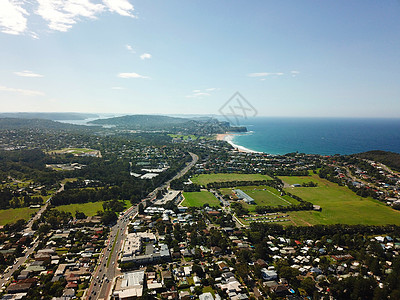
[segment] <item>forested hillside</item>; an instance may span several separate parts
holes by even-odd
[[[382,163],[391,168],[394,170],[400,171],[400,154],[398,153],[384,151],[378,150],[373,150],[375,151],[370,151],[362,153],[356,154],[355,156],[362,158],[371,160]]]

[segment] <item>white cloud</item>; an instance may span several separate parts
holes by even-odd
[[[119,72],[118,77],[123,78],[137,78],[148,79],[151,77],[141,75],[137,73],[131,72],[133,73],[120,73]]]
[[[298,71],[292,71],[290,72],[293,78],[294,77],[295,77],[301,73]]]
[[[271,72],[261,72],[259,73],[251,73],[246,76],[251,77],[263,77],[276,75],[274,76],[281,76],[285,74],[281,72],[269,73]]]
[[[17,35],[27,33],[36,39],[38,34],[30,32],[28,25],[29,17],[35,14],[44,19],[51,30],[65,32],[72,28],[76,23],[85,19],[96,19],[98,15],[104,12],[111,12],[116,13],[122,16],[135,17],[133,13],[134,9],[133,5],[127,0],[104,0],[100,3],[101,0],[34,0],[30,1],[26,0],[0,0],[0,31],[4,33]]]
[[[147,53],[142,53],[144,54],[140,55],[140,57],[143,61],[145,59],[149,59],[153,56],[151,54]]]
[[[96,14],[101,12],[104,10],[104,6],[101,4],[96,4],[92,3],[88,0],[38,0],[39,6],[36,12],[40,16],[49,23],[48,25],[50,29],[58,31],[65,32],[69,30],[81,18],[87,18],[94,19],[96,18]]]
[[[0,91],[8,92],[17,93],[27,96],[41,96],[45,95],[43,92],[39,91],[22,89],[6,87],[4,86],[0,86]]]
[[[211,92],[213,92],[219,90],[219,88],[208,88],[203,91],[198,89],[192,91],[192,94],[186,96],[186,98],[199,98],[211,96]]]
[[[21,6],[19,1],[11,0],[0,0],[0,31],[4,33],[9,34],[18,35],[24,32],[27,28],[27,20],[28,12],[23,8]]]
[[[136,53],[132,46],[128,44],[125,46],[128,51],[132,53]]]
[[[43,77],[43,75],[35,73],[32,73],[34,72],[27,70],[25,70],[21,72],[14,72],[14,74],[22,77]]]
[[[190,95],[185,96],[188,98],[202,98],[204,96],[210,96],[210,94],[209,93],[201,92],[196,92],[198,93],[194,93]]]
[[[111,12],[115,12],[123,16],[134,17],[135,17],[133,14],[134,9],[133,5],[130,4],[129,1],[125,0],[103,0],[103,2],[108,8]]]

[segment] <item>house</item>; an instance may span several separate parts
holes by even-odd
[[[255,264],[260,266],[260,267],[264,268],[268,266],[266,262],[262,259],[258,259],[255,263]]]
[[[198,286],[200,286],[200,282],[201,282],[200,278],[197,276],[193,276],[193,280],[195,285]]]
[[[162,277],[162,283],[165,284],[165,280],[169,280],[172,279],[172,275],[170,271],[162,271],[161,275]]]
[[[200,295],[199,296],[199,300],[214,300],[214,298],[210,292],[206,292],[208,293],[204,293]]]
[[[313,210],[316,211],[322,211],[322,210],[321,206],[317,205],[313,205]]]
[[[178,291],[167,291],[169,292],[165,292],[161,293],[161,299],[179,299],[179,296]]]
[[[181,291],[179,294],[180,299],[183,300],[189,300],[190,298],[191,297],[189,292],[187,291]]]
[[[192,271],[192,266],[185,266],[183,267],[185,276],[190,276],[190,275]]]
[[[286,285],[280,284],[277,285],[272,287],[271,288],[270,290],[275,293],[278,297],[282,297],[289,294],[289,289]]]
[[[207,214],[211,216],[216,216],[220,215],[220,212],[218,211],[208,211]]]
[[[277,273],[273,270],[269,270],[265,268],[262,268],[261,271],[262,276],[264,280],[269,281],[277,279],[278,277]]]
[[[75,297],[75,290],[71,288],[68,288],[64,290],[63,293],[62,297],[64,297],[64,299],[72,298]]]
[[[217,255],[219,255],[221,253],[222,249],[220,247],[216,246],[212,247],[211,250],[212,254]]]
[[[224,271],[229,269],[227,264],[223,261],[219,261],[221,262],[217,262],[217,264],[220,270],[223,271]]]
[[[7,292],[11,294],[22,293],[27,292],[37,281],[37,279],[33,278],[26,278],[28,279],[21,280],[8,286],[7,291]]]

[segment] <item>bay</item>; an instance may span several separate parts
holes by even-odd
[[[400,119],[359,118],[289,118],[265,117],[248,118],[240,126],[246,126],[249,132],[245,134],[231,136],[231,142],[251,150],[261,152],[272,154],[284,154],[294,152],[313,154],[329,155],[338,154],[350,154],[374,150],[382,150],[400,153]]]

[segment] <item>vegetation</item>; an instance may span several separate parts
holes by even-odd
[[[265,186],[248,186],[246,187],[236,187],[240,189],[255,200],[256,205],[250,205],[246,203],[241,203],[250,211],[255,211],[256,206],[281,206],[296,205],[300,202],[287,195],[280,195],[279,191],[271,187]]]
[[[378,150],[373,150],[375,151],[370,151],[357,154],[353,155],[356,157],[371,160],[382,163],[395,170],[400,171],[400,154],[398,153],[384,151]]]
[[[219,206],[220,204],[219,200],[210,192],[206,191],[202,191],[200,192],[184,192],[182,196],[186,199],[182,202],[182,206],[195,207],[201,207],[207,204],[210,206]]]
[[[128,115],[126,116],[95,120],[90,122],[91,124],[102,125],[112,125],[121,128],[134,130],[157,131],[162,130],[171,133],[184,133],[184,135],[199,135],[220,133],[224,133],[230,131],[244,132],[248,130],[244,127],[231,127],[228,122],[222,122],[212,118],[199,118],[193,119],[172,117],[155,115]]]
[[[73,204],[57,206],[56,208],[57,210],[67,212],[73,214],[71,215],[75,215],[76,211],[83,213],[88,217],[96,215],[98,211],[103,211],[103,201],[98,201],[100,202],[93,202],[78,204]]]
[[[222,182],[245,181],[259,181],[272,180],[271,176],[259,174],[251,174],[229,173],[218,173],[216,174],[202,174],[195,176],[191,178],[192,182],[204,186],[210,183]]]
[[[31,218],[32,214],[36,213],[39,209],[32,209],[28,207],[23,207],[25,208],[18,208],[12,209],[0,210],[0,225],[6,225],[4,224],[14,223],[18,220],[22,219],[24,220],[28,220]]]
[[[371,198],[365,198],[358,196],[352,191],[344,186],[340,186],[325,179],[321,179],[317,175],[313,175],[312,180],[318,184],[318,187],[311,188],[305,187],[285,188],[285,191],[297,196],[316,205],[320,205],[323,211],[292,212],[290,216],[296,224],[335,224],[339,223],[346,224],[362,224],[369,225],[400,224],[399,212],[388,207],[384,204]],[[300,183],[310,181],[310,177],[291,177],[281,176],[280,179],[288,183]]]

